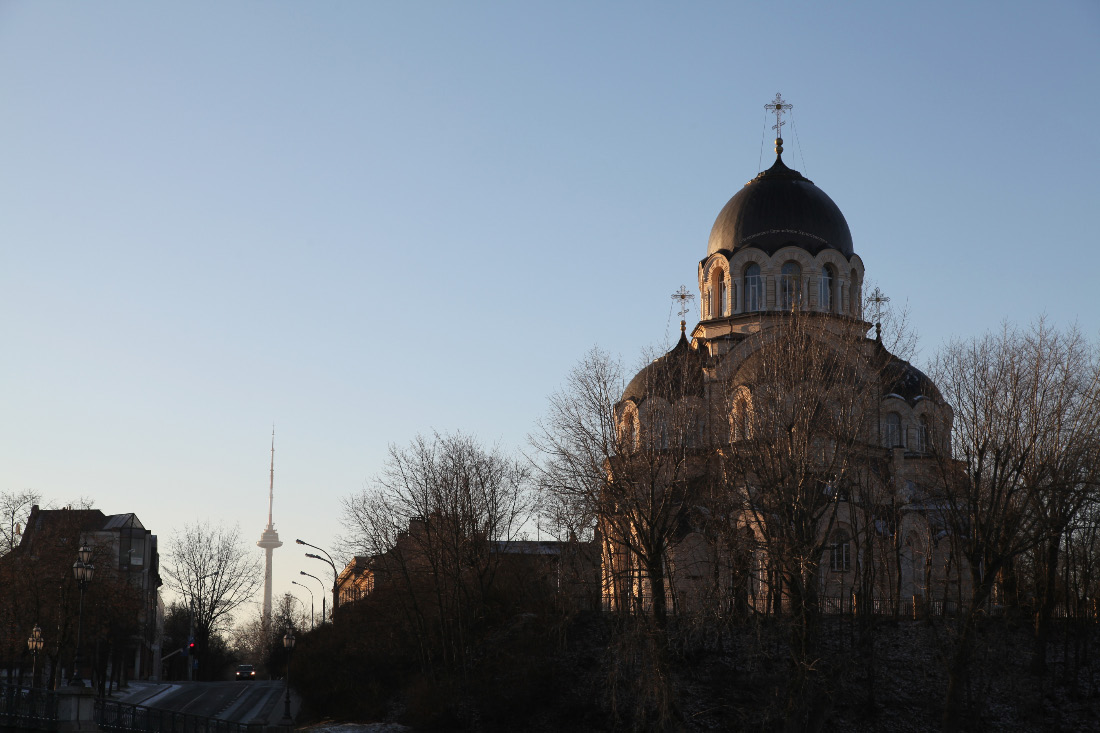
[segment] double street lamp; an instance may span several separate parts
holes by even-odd
[[[323,561],[330,565],[334,575],[334,580],[332,588],[333,614],[333,618],[335,618],[335,614],[338,603],[338,580],[339,574],[332,558],[326,550],[296,538],[295,543],[313,548],[323,553],[325,558],[313,553],[305,553],[306,557]]]
[[[300,571],[300,575],[313,578],[315,580],[317,580],[321,587],[323,593],[327,593],[327,588],[325,583],[318,577],[304,571]],[[322,594],[322,624],[324,624],[327,615],[326,608],[326,596]]]
[[[72,565],[74,576],[78,583],[80,595],[78,617],[78,630],[73,671],[69,684],[74,687],[83,687],[84,683],[80,676],[82,629],[82,617],[84,594],[88,583],[92,580],[94,573],[94,565],[90,562],[94,551],[87,545],[82,545],[78,551],[78,560]]]
[[[305,588],[309,592],[311,599],[311,630],[315,628],[314,611],[314,597],[311,589],[307,586],[292,579],[291,583],[299,586]]]
[[[290,661],[292,653],[296,640],[292,629],[288,630],[283,639],[284,646],[287,651],[287,665],[285,685],[284,712],[284,724],[289,725],[293,723],[290,706],[289,683]]]
[[[42,637],[42,629],[37,623],[33,629],[31,635],[27,641],[28,648],[32,655],[32,676],[30,681],[30,685],[33,690],[35,682],[37,656],[44,646],[44,640]]]

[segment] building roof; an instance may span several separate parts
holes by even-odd
[[[647,396],[659,396],[671,402],[686,396],[704,396],[704,379],[703,368],[707,360],[706,350],[693,348],[687,340],[685,333],[681,332],[680,338],[674,348],[642,369],[628,384],[622,396],[623,400],[632,400],[639,404]]]
[[[779,155],[771,168],[759,174],[732,197],[718,215],[709,237],[708,256],[717,252],[733,253],[736,249],[752,246],[772,255],[783,246],[793,245],[815,254],[829,247],[839,251],[848,259],[854,252],[851,234],[844,216],[831,198],[797,171],[787,167]]]

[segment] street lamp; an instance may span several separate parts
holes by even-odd
[[[310,577],[318,581],[324,594],[328,592],[325,583],[318,577],[304,571],[300,571],[300,575]],[[322,623],[325,624],[326,612],[326,596],[322,594]]]
[[[94,567],[90,562],[93,553],[91,548],[87,545],[82,545],[78,551],[78,559],[73,565],[74,576],[78,583],[80,596],[78,616],[78,631],[73,672],[69,685],[75,687],[83,687],[84,683],[80,676],[82,629],[82,615],[84,595],[87,584],[93,579]]]
[[[287,651],[287,666],[285,684],[284,715],[284,724],[289,725],[293,723],[291,715],[289,689],[289,680],[290,660],[296,640],[292,629],[289,629],[283,639],[284,646]]]
[[[36,665],[38,653],[44,648],[44,642],[40,626],[36,624],[33,629],[31,636],[27,641],[28,648],[32,655],[32,675],[30,685],[33,690],[34,687],[36,672]]]
[[[314,597],[311,589],[307,586],[296,581],[292,580],[292,584],[294,584],[304,588],[309,592],[311,599],[311,630],[315,629],[314,610]]]
[[[335,612],[339,602],[338,597],[338,580],[339,574],[332,558],[324,549],[303,541],[299,538],[294,541],[298,544],[310,547],[324,553],[325,557],[320,556],[312,553],[306,553],[305,556],[309,558],[321,560],[329,564],[334,574],[334,580],[332,589],[333,611],[333,616],[335,620]]]

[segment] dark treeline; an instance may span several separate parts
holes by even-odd
[[[392,449],[385,472],[364,492],[345,501],[346,551],[363,571],[331,624],[304,636],[295,655],[295,685],[316,715],[399,721],[424,729],[661,730],[723,728],[810,730],[1045,728],[1047,711],[1057,708],[1067,730],[1089,717],[1096,700],[1100,539],[1100,369],[1096,346],[1074,331],[1058,331],[1040,323],[946,346],[932,362],[928,402],[904,449],[883,409],[883,396],[915,372],[871,338],[837,332],[796,314],[749,345],[737,371],[719,376],[723,389],[705,391],[692,381],[698,355],[683,344],[645,369],[647,400],[623,400],[621,367],[596,350],[577,365],[533,435],[533,460],[516,459],[461,435],[432,435]],[[552,534],[558,542],[531,543],[533,532]]]

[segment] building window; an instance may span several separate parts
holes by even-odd
[[[830,569],[834,572],[845,572],[849,570],[851,566],[850,548],[851,546],[847,533],[841,531],[834,535],[834,542],[830,546]]]
[[[796,262],[788,262],[781,268],[780,284],[780,309],[789,311],[801,303],[801,268]]]
[[[861,314],[861,300],[860,285],[857,272],[853,269],[851,272],[850,287],[850,305],[849,312],[854,316],[859,317]]]
[[[627,413],[623,419],[621,427],[621,438],[622,450],[625,452],[634,452],[637,448],[637,429],[635,419],[633,413]]]
[[[916,431],[916,451],[923,453],[928,451],[928,426],[926,417],[922,414],[918,420]]]
[[[711,318],[717,318],[726,315],[726,311],[728,298],[728,293],[724,269],[717,266],[713,268],[711,275],[711,291],[713,299],[711,309]]]
[[[733,410],[730,416],[731,424],[731,438],[733,442],[751,439],[751,407],[747,398],[742,396],[735,401]]]
[[[764,282],[760,274],[760,266],[754,263],[749,265],[744,272],[744,310],[747,312],[754,312],[764,310],[765,299]]]
[[[819,281],[819,304],[822,311],[831,312],[832,308],[832,291],[834,278],[831,266],[827,265],[823,267],[821,277]]]
[[[889,448],[902,447],[901,419],[898,414],[893,412],[886,415],[883,427],[883,446]]]

